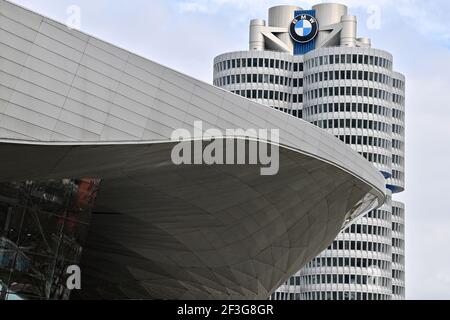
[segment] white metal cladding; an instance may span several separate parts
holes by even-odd
[[[316,155],[343,167],[350,167],[362,178],[382,184],[381,176],[368,165],[362,157],[357,156],[346,146],[330,135],[308,123],[202,82],[75,30],[70,30],[64,25],[1,0],[2,37],[0,43],[2,116],[0,120],[0,134],[5,139],[17,139],[41,141],[76,141],[91,142],[159,140],[167,140],[175,129],[183,128],[192,129],[195,120],[202,118],[205,130],[209,128],[280,128],[280,143],[297,147],[304,152]],[[321,139],[320,148],[310,141]]]
[[[380,205],[385,199],[384,179],[371,164],[333,136],[306,122],[199,81],[107,43],[5,1],[0,0],[0,125],[1,149],[12,158],[2,164],[2,177],[23,177],[26,172],[38,179],[39,173],[33,166],[34,160],[30,155],[34,154],[51,176],[59,165],[72,167],[85,151],[95,155],[95,168],[101,171],[100,161],[110,160],[115,170],[117,184],[109,185],[112,189],[133,184],[138,189],[162,181],[161,171],[148,167],[140,161],[139,166],[147,175],[140,174],[132,179],[126,179],[125,171],[134,169],[122,164],[130,157],[136,161],[141,150],[146,157],[155,149],[167,147],[167,142],[174,130],[181,128],[192,130],[194,120],[202,120],[206,129],[259,128],[280,129],[280,143],[284,152],[309,161],[292,161],[294,166],[319,164],[350,179],[361,190],[367,188],[372,200],[376,198]],[[286,258],[273,260],[264,268],[259,262],[251,281],[244,284],[243,269],[233,276],[233,288],[239,291],[230,292],[220,275],[214,275],[214,289],[207,291],[201,277],[187,276],[182,263],[189,264],[199,246],[210,241],[194,241],[185,244],[194,246],[184,262],[177,260],[177,268],[172,269],[171,279],[177,283],[175,292],[168,289],[173,283],[159,284],[166,289],[159,297],[219,298],[266,298],[275,285],[288,277],[289,266],[283,266],[284,274],[278,272]],[[341,207],[354,202],[357,210],[329,210],[341,216],[329,216],[329,211],[320,210],[328,201],[322,200],[320,206],[311,211],[321,213],[308,218],[321,233],[315,231],[294,233],[302,237],[299,254],[292,265],[303,265],[302,260],[317,254],[304,251],[326,246],[341,227],[345,218],[352,218],[372,202],[367,199],[350,199],[354,193],[348,198],[335,195],[333,199]],[[301,179],[296,179],[293,188],[308,189],[318,181],[329,181],[328,187],[334,186],[330,173],[325,171],[310,176],[310,181],[304,186]],[[128,235],[125,239],[118,236],[113,240],[125,243],[128,251],[138,250],[130,238],[133,234],[120,228],[113,231]],[[237,258],[230,246],[222,246],[220,252],[226,257]],[[125,213],[129,213],[125,197],[112,197],[113,191],[109,197],[123,206]],[[191,292],[177,276],[182,272],[191,281],[187,287],[196,286]],[[286,202],[283,198],[275,199],[275,193],[271,199],[281,208]],[[172,177],[189,190],[189,180]],[[240,251],[238,257],[245,256],[247,264],[253,258]],[[199,205],[211,205],[206,199],[199,197]],[[315,239],[315,234],[324,242],[310,241],[305,245],[307,239]],[[228,212],[222,212],[217,219],[230,217]],[[152,180],[149,173],[154,173],[160,180]],[[250,244],[258,244],[257,237],[251,238]],[[133,180],[147,178],[136,186]],[[205,266],[217,260],[204,259]],[[272,249],[264,241],[265,253]],[[260,203],[254,199],[252,210]],[[146,201],[138,191],[139,201]],[[271,226],[285,226],[286,221]],[[87,165],[79,169],[94,170]],[[297,190],[296,197],[299,202],[301,193]],[[233,219],[228,219],[227,225],[233,225]],[[295,172],[311,172],[305,168]],[[293,179],[296,175],[291,174],[285,179]],[[138,225],[144,228],[153,222]],[[132,268],[136,266],[130,262],[126,267]],[[23,170],[12,171],[20,165]],[[178,222],[188,224],[190,219]],[[201,167],[203,174],[209,169]],[[228,176],[224,173],[220,176],[224,179]],[[278,228],[276,235],[282,237]],[[141,293],[131,296],[142,297]],[[159,271],[166,272],[161,266]]]
[[[391,300],[394,281],[392,273],[392,222],[391,214],[392,210],[391,195],[388,201],[380,208],[364,216],[338,235],[331,246],[308,264],[275,293],[276,299],[324,300]]]
[[[392,234],[393,241],[392,252],[393,256],[392,271],[392,283],[393,287],[392,300],[401,300],[405,299],[405,206],[402,202],[392,201],[392,227],[393,231]]]
[[[388,185],[392,185],[394,193],[402,192],[405,188],[405,76],[399,73],[395,72],[393,74],[393,99],[392,112],[392,141],[393,171],[393,175],[388,181]]]

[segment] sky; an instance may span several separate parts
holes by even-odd
[[[359,36],[372,37],[372,47],[390,51],[394,56],[394,68],[407,76],[406,113],[407,126],[406,131],[406,192],[393,198],[406,203],[406,287],[408,299],[450,299],[450,207],[447,202],[450,198],[450,24],[448,17],[450,1],[446,0],[419,1],[415,0],[335,0],[349,6],[350,13],[357,16],[359,21]],[[80,8],[80,27],[83,31],[162,64],[207,82],[212,83],[212,62],[215,56],[225,52],[248,49],[248,25],[250,19],[267,17],[268,8],[275,5],[294,4],[307,9],[313,5],[325,1],[252,0],[73,0],[9,0],[62,22],[68,21],[74,11],[67,10],[74,4]]]

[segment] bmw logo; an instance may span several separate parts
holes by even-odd
[[[318,22],[316,18],[311,15],[307,14],[299,14],[292,22],[290,28],[290,34],[294,41],[301,43],[306,43],[314,39],[319,31]]]

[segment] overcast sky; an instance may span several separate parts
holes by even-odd
[[[337,1],[350,6],[351,13],[359,17],[359,35],[371,37],[373,47],[390,51],[394,56],[395,69],[405,74],[407,78],[407,153],[406,157],[407,192],[393,198],[406,202],[406,225],[407,299],[450,299],[450,207],[448,203],[450,179],[450,24],[448,17],[450,10],[450,0],[419,1],[415,0],[343,0]],[[64,23],[68,18],[67,7],[77,4],[81,9],[81,30],[155,61],[208,82],[212,82],[212,61],[215,56],[228,51],[248,49],[248,22],[254,18],[266,18],[268,8],[273,5],[294,4],[307,8],[324,1],[220,0],[10,0]]]

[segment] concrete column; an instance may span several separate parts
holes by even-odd
[[[345,15],[347,16],[342,16],[341,20],[343,28],[342,29],[340,38],[341,46],[344,47],[355,47],[356,45],[357,27],[357,20],[356,16],[355,16]]]
[[[263,29],[265,28],[266,24],[265,20],[259,19],[254,19],[256,20],[251,20],[250,25],[249,50],[253,50],[262,51],[265,49],[265,44],[264,37],[262,33]]]

